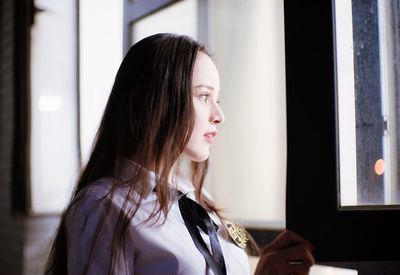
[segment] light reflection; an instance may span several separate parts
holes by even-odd
[[[40,111],[47,112],[54,112],[59,110],[60,109],[61,109],[62,104],[62,100],[59,96],[49,95],[42,95],[39,99],[38,103],[39,109]]]

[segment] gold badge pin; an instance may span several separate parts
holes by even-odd
[[[232,222],[225,220],[222,221],[229,234],[232,239],[240,248],[245,249],[247,245],[248,239],[247,233],[246,232],[244,228]]]

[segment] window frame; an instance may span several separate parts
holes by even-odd
[[[336,107],[337,103],[336,92],[337,84],[335,63],[334,0],[330,1],[304,2],[285,0],[284,4],[285,20],[285,36],[287,107],[287,138],[288,144],[287,175],[286,223],[288,229],[295,231],[306,237],[316,248],[314,255],[318,262],[359,261],[400,261],[400,254],[393,252],[393,249],[388,249],[389,245],[395,247],[400,245],[400,238],[394,238],[400,230],[400,225],[397,221],[400,217],[399,206],[379,208],[369,207],[339,209],[339,163],[337,143],[338,139]]]
[[[13,89],[14,91],[13,130],[12,165],[11,208],[11,214],[17,217],[27,217],[58,216],[61,211],[53,209],[47,211],[35,211],[32,208],[32,193],[33,187],[31,158],[32,154],[31,150],[35,144],[31,142],[32,132],[32,121],[31,106],[32,96],[31,56],[32,47],[31,30],[39,13],[47,12],[47,10],[35,5],[35,0],[24,0],[14,2],[14,11],[15,9],[13,36],[14,34],[14,49],[13,54],[14,72]],[[76,70],[77,83],[76,88],[77,103],[79,106],[79,67]],[[77,45],[79,45],[79,29],[78,10],[76,10],[77,17],[76,26]],[[78,161],[80,163],[80,143],[77,143]],[[77,137],[79,137],[79,110],[77,110],[77,122],[78,132]],[[78,49],[75,56],[76,62],[80,61]],[[80,0],[73,0],[77,7]]]
[[[152,1],[140,0],[134,1],[128,0],[124,0],[123,7],[123,53],[126,54],[131,45],[132,38],[131,31],[131,25],[142,18],[158,11],[170,5],[179,1],[180,0],[160,0]]]

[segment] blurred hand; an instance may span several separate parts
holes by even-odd
[[[286,230],[279,235],[275,240],[261,250],[261,254],[254,275],[286,275],[290,274],[303,275],[309,274],[309,269],[314,263],[314,258],[311,253],[314,249],[312,245],[305,239],[291,231]]]

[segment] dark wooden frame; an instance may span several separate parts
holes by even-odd
[[[14,108],[13,135],[12,170],[11,203],[11,210],[13,214],[19,215],[27,213],[27,207],[29,203],[28,190],[30,180],[30,168],[29,164],[30,158],[30,122],[29,118],[30,110],[30,44],[30,30],[33,20],[35,10],[33,0],[22,0],[14,2],[14,61]]]
[[[395,251],[400,245],[400,239],[398,235],[400,231],[400,211],[397,207],[389,208],[350,208],[342,209],[338,207],[339,168],[337,144],[336,84],[334,18],[333,1],[300,1],[284,0],[285,20],[285,34],[287,101],[287,125],[288,147],[287,170],[287,228],[302,234],[316,246],[315,257],[317,261],[331,262],[336,261],[400,261],[400,253]]]

